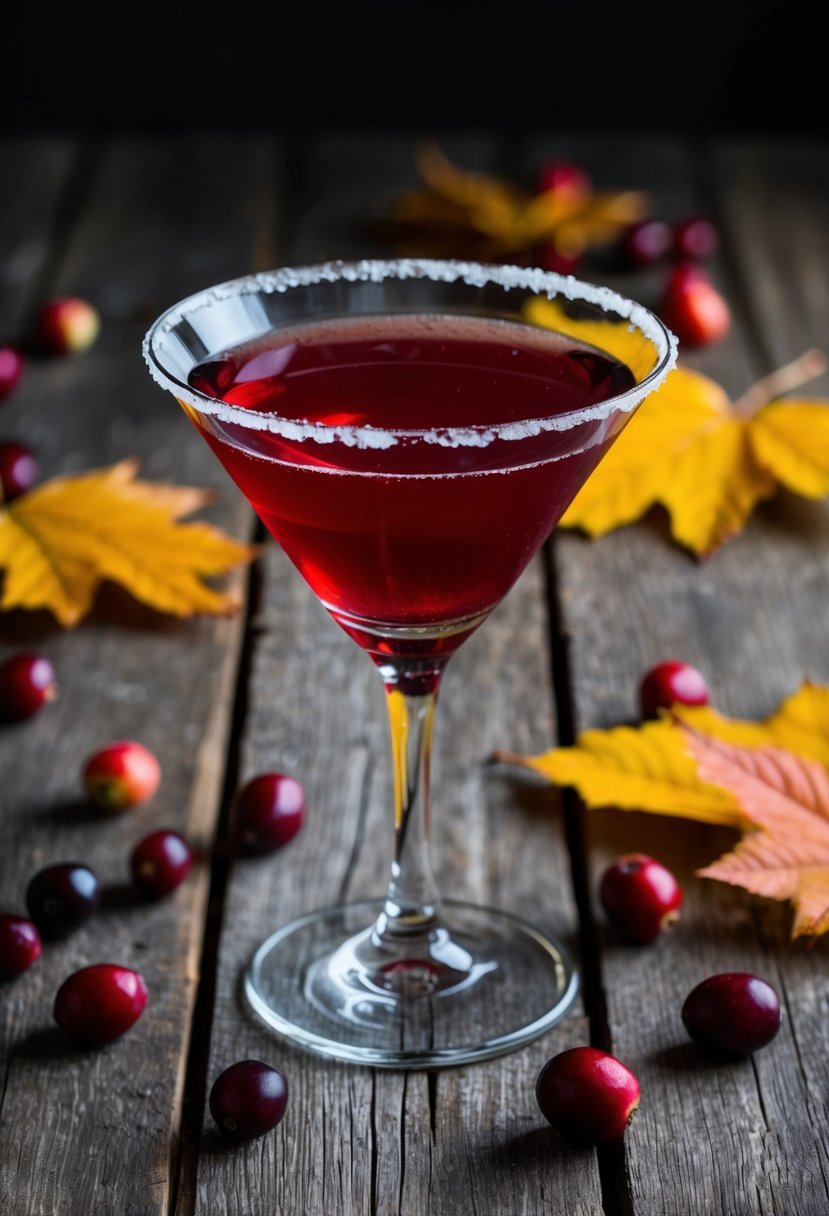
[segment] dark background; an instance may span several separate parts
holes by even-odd
[[[20,4],[4,13],[3,64],[0,74],[0,123],[8,131],[255,127],[297,131],[321,127],[432,129],[482,125],[519,129],[608,129],[825,133],[827,124],[826,48],[804,6],[779,0],[700,0],[695,4],[594,0],[484,3],[384,0],[348,4],[215,2],[138,3],[134,0],[66,0],[61,5]]]

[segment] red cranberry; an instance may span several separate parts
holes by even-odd
[[[75,354],[86,350],[97,340],[101,327],[101,319],[96,309],[86,300],[76,297],[54,298],[41,306],[37,319],[37,334],[41,348],[54,354]]]
[[[151,898],[159,898],[172,892],[185,880],[193,865],[193,854],[187,841],[179,834],[170,830],[159,830],[143,838],[131,853],[130,866],[135,883],[145,895]]]
[[[626,264],[634,268],[638,268],[653,264],[665,258],[672,245],[672,232],[667,224],[657,219],[646,219],[629,226],[622,239],[621,251]]]
[[[642,715],[646,718],[657,718],[659,709],[668,709],[675,704],[690,706],[708,705],[711,698],[710,689],[702,673],[690,664],[677,660],[666,660],[648,671],[641,682],[639,695]]]
[[[16,386],[24,370],[24,359],[20,351],[12,347],[5,346],[0,348],[0,401],[9,396]]]
[[[138,804],[154,794],[161,780],[161,770],[158,762],[152,752],[140,743],[128,740],[111,743],[88,758],[83,769],[83,781],[89,798],[103,810],[117,813]]]
[[[636,1076],[613,1056],[591,1047],[577,1047],[556,1055],[543,1066],[537,1078],[536,1097],[542,1114],[566,1139],[577,1144],[595,1144],[609,1142],[622,1136],[639,1104],[640,1087]]]
[[[23,973],[40,957],[42,950],[41,938],[36,926],[32,921],[10,914],[0,914],[0,979],[5,980],[13,978]]]
[[[705,271],[697,266],[685,264],[677,266],[669,277],[660,308],[660,315],[681,341],[689,345],[705,345],[721,340],[729,331],[731,324],[731,315],[728,305]]]
[[[98,881],[93,871],[82,863],[64,863],[45,868],[37,873],[29,883],[26,895],[26,902],[29,913],[44,938],[56,939],[68,936],[91,916],[99,906],[100,896]]]
[[[272,772],[255,777],[246,784],[238,795],[235,812],[235,837],[241,848],[250,853],[266,854],[281,848],[298,833],[302,825],[305,807],[304,791],[302,785],[292,777],[280,773]]]
[[[712,222],[703,216],[693,215],[680,220],[673,227],[673,252],[678,259],[703,260],[712,256],[717,252],[719,245],[718,233]]]
[[[48,702],[55,699],[58,690],[54,668],[47,658],[31,652],[23,652],[8,658],[0,667],[0,718],[16,721],[22,721],[32,716]]]
[[[584,256],[581,250],[569,252],[559,249],[553,244],[548,243],[536,247],[533,256],[533,263],[543,270],[551,271],[561,274],[574,274],[580,269]]]
[[[230,1138],[238,1142],[258,1138],[274,1128],[284,1116],[288,1098],[287,1080],[278,1070],[257,1060],[243,1060],[230,1066],[222,1072],[213,1084],[209,1097],[210,1111],[218,1127]]]
[[[701,982],[687,997],[682,1008],[682,1020],[691,1038],[700,1046],[709,1050],[742,1055],[751,1053],[767,1045],[776,1035],[780,1027],[781,1015],[779,1001],[775,991],[766,981],[748,973],[734,972],[715,975]]]
[[[543,166],[537,175],[537,188],[540,193],[551,192],[576,198],[588,195],[592,188],[589,176],[581,166],[570,162],[554,161]]]
[[[139,973],[118,965],[103,963],[85,967],[69,976],[60,987],[55,999],[53,1015],[56,1022],[72,1039],[82,1046],[98,1046],[114,1041],[133,1026],[145,1008],[148,994],[144,979]]]
[[[3,501],[10,502],[29,490],[37,482],[38,466],[32,453],[25,445],[12,441],[0,442],[0,486]]]
[[[673,924],[678,918],[683,899],[681,888],[673,874],[659,862],[644,854],[629,854],[617,858],[605,871],[600,882],[599,896],[610,924],[627,940],[642,944],[652,941]]]

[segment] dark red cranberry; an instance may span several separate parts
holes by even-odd
[[[673,253],[680,260],[703,260],[711,257],[718,251],[719,239],[717,230],[711,221],[701,215],[693,215],[682,219],[673,226]]]
[[[622,239],[621,250],[625,263],[634,268],[638,268],[653,264],[665,258],[672,246],[673,236],[671,229],[665,222],[657,219],[646,219],[629,226]]]
[[[711,698],[710,689],[702,673],[690,664],[676,660],[667,660],[655,666],[646,673],[640,685],[640,705],[643,718],[656,718],[660,708],[668,709],[675,704],[690,706],[708,705]]]
[[[641,1086],[634,1074],[616,1058],[593,1047],[576,1047],[554,1056],[541,1069],[536,1082],[536,1096],[541,1113],[566,1139],[576,1144],[598,1144],[615,1140],[623,1134],[638,1106]]]
[[[22,444],[12,441],[0,442],[0,486],[3,501],[10,502],[30,489],[38,479],[38,468],[32,452]]]
[[[775,990],[765,981],[749,973],[731,972],[710,976],[691,991],[682,1006],[682,1019],[688,1033],[698,1045],[710,1051],[741,1055],[749,1054],[767,1045],[779,1031],[781,1017],[780,1004]]]
[[[541,269],[562,274],[575,274],[580,268],[584,259],[583,250],[567,251],[557,248],[554,244],[547,243],[536,247],[533,254],[533,263]]]
[[[221,1073],[212,1086],[209,1098],[210,1111],[216,1123],[225,1135],[236,1141],[253,1140],[272,1130],[283,1119],[288,1099],[287,1081],[282,1073],[270,1066],[257,1060],[243,1060],[230,1066]]]
[[[58,690],[54,668],[47,658],[31,652],[24,652],[12,656],[0,666],[0,719],[22,721],[32,716],[49,701],[55,699]]]
[[[0,401],[9,396],[16,386],[24,370],[24,359],[20,351],[12,347],[5,346],[0,348]]]
[[[585,170],[578,164],[562,161],[552,161],[543,166],[537,174],[537,188],[540,193],[547,192],[554,192],[560,195],[569,196],[576,198],[588,195],[591,191],[592,187],[590,179]]]
[[[617,858],[605,871],[600,882],[599,896],[610,924],[628,941],[642,944],[652,941],[673,924],[678,918],[683,899],[681,888],[673,874],[659,862],[645,854],[629,854]]]
[[[238,795],[235,813],[235,832],[237,843],[246,852],[262,854],[273,852],[288,843],[300,830],[304,818],[305,800],[303,786],[292,777],[280,773],[272,772],[255,777],[245,785]]]
[[[188,842],[177,832],[170,830],[159,830],[143,838],[131,853],[130,866],[134,882],[148,898],[159,898],[172,892],[185,880],[193,865],[193,854]]]
[[[56,1022],[72,1039],[82,1046],[98,1046],[111,1042],[121,1036],[135,1024],[146,1006],[148,993],[143,977],[137,972],[121,966],[104,963],[85,967],[69,976],[60,987],[55,999],[53,1015]]]
[[[67,936],[87,920],[98,908],[100,901],[99,885],[93,870],[80,863],[64,863],[45,868],[35,875],[30,882],[26,894],[26,902],[29,913],[44,938],[55,939]]]
[[[731,313],[727,303],[703,268],[689,263],[684,263],[676,266],[669,276],[659,308],[661,317],[682,343],[694,346],[704,345],[720,341],[728,333],[731,326]]]
[[[40,957],[42,950],[41,938],[36,926],[32,921],[12,914],[0,914],[0,979],[7,980],[22,974]]]

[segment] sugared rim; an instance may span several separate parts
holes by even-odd
[[[588,421],[601,421],[617,411],[629,412],[664,379],[676,362],[677,339],[648,309],[608,288],[536,268],[459,261],[458,260],[408,259],[367,259],[354,262],[337,261],[301,267],[287,267],[238,278],[195,293],[164,312],[151,327],[143,342],[143,356],[155,381],[199,412],[250,430],[271,432],[293,441],[340,442],[350,447],[387,448],[406,438],[447,447],[469,446],[483,447],[496,440],[518,440],[549,431],[564,431]],[[172,374],[164,364],[161,351],[164,338],[191,314],[234,296],[279,293],[324,282],[381,282],[387,279],[425,279],[449,284],[461,280],[473,288],[492,283],[506,290],[523,289],[550,300],[557,297],[589,303],[628,320],[657,349],[657,365],[638,385],[601,403],[543,419],[532,419],[507,424],[420,429],[338,426],[285,419],[272,414],[255,413],[202,394]]]

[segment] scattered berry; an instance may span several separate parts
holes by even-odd
[[[7,659],[0,667],[0,717],[6,720],[21,721],[29,718],[39,711],[45,703],[55,699],[58,690],[54,668],[47,658],[31,652],[22,652]]]
[[[673,235],[669,226],[659,219],[646,219],[631,225],[623,236],[621,249],[624,260],[629,267],[638,268],[653,264],[665,258],[672,246]]]
[[[628,1126],[639,1103],[640,1087],[636,1076],[613,1056],[591,1047],[576,1047],[554,1056],[542,1068],[536,1081],[536,1097],[542,1114],[565,1138],[576,1144],[595,1144],[608,1142],[619,1138]]]
[[[589,195],[592,189],[590,178],[582,167],[573,163],[561,161],[553,161],[543,166],[537,176],[537,188],[539,193],[553,192],[562,197],[570,197],[578,199]]]
[[[682,219],[674,225],[672,242],[674,255],[681,260],[703,260],[715,255],[719,246],[719,239],[717,231],[711,221],[702,216],[694,215]]]
[[[0,348],[0,401],[9,396],[16,386],[24,370],[24,359],[20,351],[12,347],[4,346]]]
[[[244,786],[238,796],[235,811],[235,834],[238,845],[247,852],[265,854],[275,851],[289,842],[300,830],[304,816],[305,800],[303,786],[292,777],[280,773],[272,772],[255,777]]]
[[[257,1060],[244,1060],[231,1065],[221,1073],[212,1086],[209,1098],[210,1111],[218,1127],[232,1140],[243,1141],[258,1138],[274,1128],[283,1119],[288,1099],[287,1079],[279,1071]]]
[[[129,808],[151,797],[158,787],[161,777],[160,767],[154,755],[142,744],[132,741],[120,741],[111,743],[88,758],[83,770],[83,782],[89,798],[97,805],[106,811],[119,812]]]
[[[732,972],[712,976],[697,985],[687,997],[682,1008],[682,1020],[689,1035],[699,1046],[711,1050],[742,1055],[751,1053],[767,1045],[778,1032],[781,1019],[779,1000],[774,989],[765,981],[748,973]]]
[[[628,854],[617,858],[605,871],[600,882],[599,896],[609,922],[623,937],[632,942],[643,944],[654,940],[677,920],[683,900],[682,891],[674,875],[658,861],[644,854]]]
[[[55,998],[53,1016],[58,1025],[81,1046],[98,1046],[114,1041],[133,1026],[145,1008],[148,994],[144,979],[139,973],[122,966],[104,963],[85,967],[70,975],[61,986]]]
[[[42,306],[37,319],[37,335],[40,346],[46,351],[55,354],[81,353],[91,347],[99,335],[101,323],[97,310],[85,300],[76,297],[55,298]]]
[[[0,980],[12,979],[26,971],[40,956],[42,951],[41,937],[35,924],[30,920],[10,914],[0,914]]]
[[[675,333],[680,340],[690,345],[705,345],[722,339],[730,330],[731,318],[729,307],[704,270],[699,267],[685,264],[676,267],[669,277],[660,312],[663,320]]]
[[[39,468],[32,453],[25,445],[12,441],[0,442],[0,493],[2,502],[10,502],[29,490],[37,482]]]
[[[26,902],[29,913],[44,938],[56,939],[67,936],[87,920],[98,908],[100,901],[99,885],[95,874],[90,868],[80,863],[64,863],[48,867],[38,872],[31,880],[27,888]]]
[[[188,842],[177,832],[170,830],[159,830],[145,837],[133,850],[130,860],[130,867],[135,883],[145,895],[151,898],[159,898],[172,892],[185,880],[193,865],[193,854]]]
[[[583,254],[582,250],[568,251],[560,249],[553,244],[548,243],[536,247],[533,256],[533,264],[544,270],[551,271],[562,274],[572,274],[577,272],[583,263]]]
[[[675,704],[694,706],[708,705],[711,698],[710,689],[702,673],[690,664],[677,660],[666,660],[648,671],[641,682],[639,694],[641,711],[644,718],[657,718],[659,709],[668,709]]]

